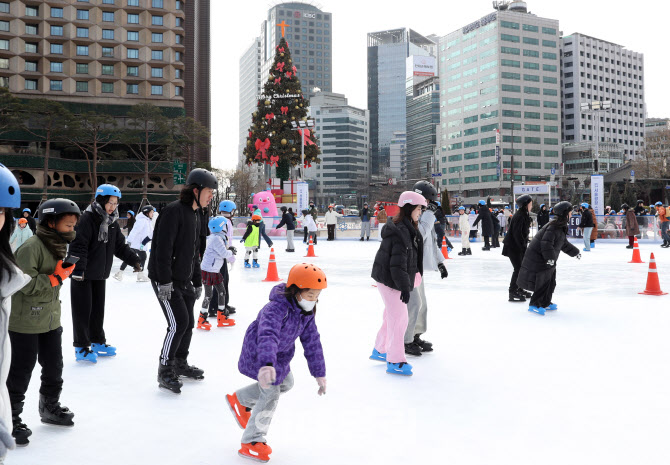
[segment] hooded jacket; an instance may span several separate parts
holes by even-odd
[[[540,229],[549,222],[550,218],[549,216],[549,212],[545,205],[539,212],[537,216],[538,228],[539,229]]]
[[[467,235],[469,234],[470,226],[469,215],[465,213],[462,215],[459,214],[459,228],[461,232],[462,235]]]
[[[294,219],[292,214],[288,213],[288,211],[284,211],[282,214],[282,218],[280,222],[276,227],[277,230],[285,225],[287,229],[287,231],[294,230],[295,230],[295,228]]]
[[[445,259],[437,245],[437,235],[435,231],[435,225],[436,217],[433,211],[427,210],[421,214],[418,225],[423,241],[423,269],[429,269],[434,271],[438,271],[438,264],[444,263]]]
[[[133,229],[128,236],[128,242],[130,247],[139,250],[141,246],[148,244],[150,242],[153,235],[153,224],[151,218],[141,213],[138,215]]]
[[[23,229],[17,225],[14,230],[10,238],[10,246],[13,253],[34,234],[27,224]]]
[[[511,220],[510,220],[508,232],[503,241],[503,246],[502,255],[509,257],[514,256],[524,255],[526,251],[528,244],[529,233],[532,220],[527,209],[528,208],[520,208],[515,213]]]
[[[219,273],[224,264],[224,260],[229,260],[233,257],[233,253],[227,248],[223,233],[214,233],[207,237],[207,244],[205,253],[204,253],[201,265],[201,270],[206,272]]]
[[[594,227],[594,224],[593,217],[588,209],[583,209],[581,213],[581,217],[579,225],[579,229],[580,228]]]
[[[282,283],[272,288],[269,296],[270,300],[260,311],[255,321],[251,323],[246,332],[241,353],[238,364],[239,372],[253,379],[257,379],[260,368],[270,364],[276,369],[276,381],[273,385],[280,385],[290,371],[290,364],[295,354],[295,341],[300,339],[311,375],[315,377],[326,377],[325,362],[320,337],[315,320],[315,312],[303,312],[294,299],[285,296],[286,284]]]
[[[327,225],[330,225],[337,224],[337,218],[342,216],[341,214],[336,212],[335,210],[330,211],[332,210],[329,209],[325,214],[325,220]]]
[[[398,224],[394,223],[391,217],[381,231],[382,241],[374,261],[371,276],[374,280],[400,292],[413,290],[416,273],[423,274],[423,242],[421,234],[413,227],[409,220],[405,218]]]

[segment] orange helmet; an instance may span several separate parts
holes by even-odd
[[[259,220],[258,221],[262,220],[262,217],[259,215],[255,214],[253,215],[252,215],[251,219],[253,220],[251,221],[255,221]]]
[[[18,222],[18,224],[27,224],[28,222],[26,218],[20,218]]]
[[[302,289],[325,289],[327,286],[327,279],[325,273],[319,268],[311,264],[304,263],[293,266],[289,273],[287,283],[287,287],[294,285]]]

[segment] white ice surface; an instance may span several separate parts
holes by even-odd
[[[662,290],[670,291],[670,252],[655,245],[641,246],[644,264],[628,264],[631,253],[621,244],[606,244],[602,241],[579,261],[562,254],[558,264],[558,284],[554,299],[560,310],[544,317],[527,312],[527,303],[508,303],[507,288],[512,268],[498,248],[486,253],[475,243],[472,257],[455,257],[448,261],[449,278],[441,281],[438,272],[426,272],[430,328],[425,338],[434,344],[435,352],[411,359],[415,375],[407,378],[385,374],[385,364],[368,360],[382,316],[382,301],[369,275],[379,242],[319,241],[313,261],[326,271],[330,287],[322,293],[317,316],[327,363],[328,393],[319,398],[315,380],[309,375],[299,341],[292,367],[297,384],[281,399],[268,436],[273,464],[398,464],[511,465],[622,464],[665,465],[670,463],[670,336],[670,296],[657,297],[638,295],[645,287],[650,250],[657,255]],[[239,464],[252,462],[237,456],[242,433],[225,404],[225,395],[251,382],[236,370],[245,329],[265,303],[273,283],[263,283],[270,250],[261,249],[261,270],[246,270],[239,261],[231,272],[231,304],[237,307],[236,327],[194,331],[189,361],[206,370],[204,382],[185,382],[181,396],[157,389],[156,371],[166,323],[149,283],[138,283],[127,269],[123,283],[108,279],[105,329],[109,343],[118,346],[118,356],[99,360],[97,365],[75,363],[72,345],[69,285],[63,289],[64,385],[61,401],[76,413],[74,429],[51,428],[38,422],[39,365],[32,378],[23,419],[33,429],[30,446],[9,453],[7,465],[112,464]],[[305,249],[301,245],[294,254],[284,253],[284,241],[276,240],[279,275],[285,279],[291,266],[304,260]]]

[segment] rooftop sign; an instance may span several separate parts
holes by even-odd
[[[497,14],[498,13],[494,12],[464,27],[463,28],[463,34],[466,34],[472,31],[488,24],[493,21],[497,20]]]

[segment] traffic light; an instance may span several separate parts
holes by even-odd
[[[597,159],[593,161],[594,171],[596,174],[598,171],[598,161]]]

